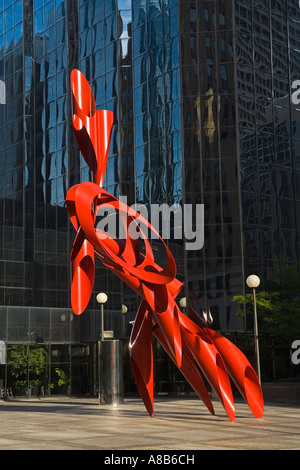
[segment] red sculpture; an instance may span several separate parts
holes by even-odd
[[[229,374],[256,417],[262,417],[264,405],[261,388],[256,374],[243,353],[230,341],[210,328],[210,322],[201,318],[193,308],[189,308],[189,316],[182,313],[175,300],[182,287],[182,283],[176,279],[176,265],[170,250],[153,227],[138,213],[107,192],[102,188],[114,116],[108,111],[97,111],[92,91],[85,77],[77,70],[72,70],[71,81],[73,96],[73,124],[76,137],[81,152],[93,174],[93,182],[83,182],[69,189],[66,200],[70,218],[77,233],[71,254],[72,272],[71,302],[74,313],[79,315],[86,309],[92,292],[94,281],[94,254],[106,266],[135,291],[142,299],[133,328],[130,341],[130,354],[132,369],[140,395],[150,416],[154,416],[152,334],[156,337],[163,347],[212,414],[214,414],[213,406],[202,377],[201,370],[232,421],[235,419],[235,410]],[[99,206],[113,208],[119,212],[126,235],[125,239],[116,238],[94,227]],[[167,256],[167,265],[163,269],[155,260],[153,251],[142,227],[153,232],[162,244]],[[128,234],[128,226],[133,223],[139,226],[139,238],[130,238]],[[145,254],[142,254],[140,247],[142,241],[145,247]]]

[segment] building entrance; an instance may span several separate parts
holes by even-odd
[[[5,364],[0,364],[0,388],[2,391],[2,395],[11,396],[22,396],[26,397],[35,396],[66,395],[79,395],[97,396],[97,347],[96,343],[84,344],[26,344],[6,344],[6,357]]]

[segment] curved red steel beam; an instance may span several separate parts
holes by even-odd
[[[105,172],[111,136],[111,132],[113,123],[113,112],[104,110],[96,110],[96,106],[94,96],[89,84],[83,74],[79,70],[75,69],[71,72],[71,84],[73,100],[73,126],[78,145],[86,162],[93,173],[93,182],[102,187]]]
[[[156,337],[171,358],[205,404],[211,413],[215,413],[202,377],[202,372],[233,422],[235,418],[235,411],[228,370],[256,416],[261,416],[263,407],[262,397],[259,393],[260,388],[254,371],[248,362],[246,363],[241,352],[230,342],[210,329],[193,321],[180,311],[175,300],[182,287],[182,283],[176,279],[176,263],[169,249],[157,232],[142,215],[127,206],[102,188],[113,123],[113,114],[108,111],[97,111],[93,94],[87,81],[80,71],[74,69],[71,75],[73,98],[73,125],[77,141],[84,158],[93,174],[93,182],[83,182],[71,188],[67,195],[66,201],[70,219],[77,233],[71,253],[72,271],[71,300],[73,312],[79,315],[87,308],[94,284],[94,260],[95,256],[141,297],[141,303],[133,328],[130,341],[130,354],[132,370],[141,396],[149,415],[154,416],[153,365],[152,336]],[[125,239],[118,239],[94,227],[99,206],[109,207],[118,212],[126,235]],[[167,262],[165,267],[161,267],[157,262],[146,234],[149,230],[153,232],[165,250]],[[139,227],[139,239],[132,239],[129,235],[131,223]],[[140,245],[142,239],[146,252],[141,252]]]
[[[263,413],[264,405],[263,397],[261,387],[257,376],[249,362],[243,353],[231,342],[226,338],[207,327],[205,330],[207,334],[216,346],[223,359],[229,374],[244,399],[248,404],[252,412],[257,418],[262,417]]]

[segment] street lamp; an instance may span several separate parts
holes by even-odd
[[[111,404],[116,405],[119,403],[123,402],[123,350],[120,346],[120,341],[116,339],[113,339],[113,331],[105,331],[104,326],[104,304],[108,301],[108,296],[104,293],[99,293],[96,297],[97,302],[101,304],[101,341],[98,341],[98,384],[99,404]],[[125,311],[123,307],[121,311]]]
[[[180,307],[185,308],[186,308],[187,304],[187,300],[186,297],[184,297],[180,299],[179,303]]]
[[[96,297],[97,302],[101,304],[101,340],[105,339],[104,338],[104,312],[103,307],[104,303],[106,303],[108,299],[107,295],[104,293],[99,293]]]
[[[121,332],[123,339],[125,336],[125,314],[127,313],[128,309],[126,305],[124,304],[122,304],[121,310],[122,314],[121,319]]]
[[[251,275],[247,277],[246,282],[248,287],[253,289],[253,293],[254,315],[254,327],[255,341],[255,345],[257,364],[257,370],[259,382],[261,383],[260,368],[259,347],[258,333],[257,314],[256,297],[255,288],[259,287],[260,282],[260,278],[255,275]]]

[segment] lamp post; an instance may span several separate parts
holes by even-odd
[[[180,307],[184,308],[184,310],[187,306],[187,301],[186,297],[184,297],[180,299],[179,303]]]
[[[97,302],[101,304],[101,341],[98,342],[98,373],[99,395],[99,404],[113,404],[114,406],[123,401],[124,388],[123,365],[123,348],[120,347],[120,341],[109,335],[110,331],[105,331],[104,326],[104,304],[108,301],[108,296],[104,293],[99,293],[96,297]]]
[[[101,340],[105,339],[104,338],[104,311],[103,307],[104,303],[106,303],[108,299],[107,295],[104,293],[99,293],[96,298],[97,302],[101,304]]]
[[[125,314],[127,313],[128,309],[126,305],[124,304],[122,304],[121,310],[122,314],[121,319],[121,333],[123,339],[125,336]]]
[[[261,383],[260,368],[259,348],[258,331],[257,316],[256,295],[255,289],[259,286],[260,282],[260,278],[258,276],[254,275],[249,275],[246,280],[247,286],[253,290],[253,294],[254,314],[254,329],[255,341],[255,345],[257,364],[257,370],[259,382]]]
[[[98,344],[99,350],[98,348],[99,360],[98,372],[99,388],[99,402],[100,404],[104,403],[103,396],[103,388],[104,386],[102,382],[102,378],[103,374],[102,373],[101,368],[103,368],[102,361],[103,363],[102,353],[102,349],[101,345],[104,339],[104,307],[103,307],[106,302],[108,298],[106,294],[104,293],[99,293],[96,297],[97,302],[100,303],[101,307],[101,334],[100,341]]]

